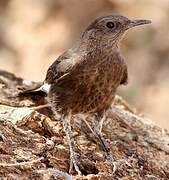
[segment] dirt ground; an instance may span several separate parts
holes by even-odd
[[[109,147],[110,154],[113,158],[113,162],[110,162],[105,159],[105,154],[98,140],[84,122],[82,115],[77,115],[73,117],[71,123],[73,131],[73,135],[76,146],[76,152],[78,156],[78,163],[83,176],[77,175],[75,171],[69,173],[70,160],[69,159],[69,150],[66,137],[60,120],[55,119],[51,110],[44,97],[45,96],[21,97],[17,94],[25,89],[29,89],[39,85],[34,82],[28,82],[10,73],[4,71],[0,71],[0,83],[1,87],[0,96],[0,179],[64,179],[68,180],[75,179],[91,180],[96,179],[122,179],[129,180],[142,179],[147,180],[164,179],[169,179],[169,135],[167,131],[156,126],[148,119],[141,115],[125,101],[117,95],[113,106],[107,112],[106,118],[103,124],[103,128],[102,133]],[[96,122],[91,115],[87,119],[89,126],[94,128]]]

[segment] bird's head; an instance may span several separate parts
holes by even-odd
[[[131,20],[123,16],[119,15],[109,15],[111,16],[106,16],[100,17],[95,20],[87,27],[82,36],[83,39],[89,39],[97,41],[97,39],[100,43],[100,41],[104,41],[104,43],[112,43],[116,42],[116,44],[118,44],[122,38],[124,34],[127,30],[136,26],[152,23],[151,22],[150,20],[140,20],[142,19],[136,20]]]

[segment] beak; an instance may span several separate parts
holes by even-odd
[[[131,28],[137,26],[146,24],[150,24],[152,22],[149,20],[131,20],[129,24],[128,28]]]

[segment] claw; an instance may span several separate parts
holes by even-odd
[[[78,164],[76,158],[74,157],[70,157],[70,163],[69,172],[71,175],[73,168],[73,166],[78,175],[82,175],[81,171],[80,170],[78,165],[76,164]]]

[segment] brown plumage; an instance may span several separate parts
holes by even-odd
[[[64,111],[71,110],[73,114],[80,113],[93,113],[97,112],[101,113],[108,108],[111,104],[114,98],[115,93],[118,86],[127,82],[127,67],[121,55],[117,52],[110,51],[107,56],[104,52],[100,53],[96,53],[96,56],[91,56],[90,52],[77,58],[79,58],[79,61],[83,60],[82,62],[75,65],[65,76],[60,76],[62,77],[51,84],[51,88],[49,94],[49,98],[55,105],[55,107]]]
[[[135,24],[127,18],[122,16],[107,16],[105,17],[101,17],[97,19],[92,23],[88,27],[84,32],[78,44],[75,48],[69,50],[64,53],[52,64],[47,73],[46,79],[45,83],[52,84],[49,93],[49,99],[54,106],[59,110],[67,111],[71,110],[73,114],[74,113],[95,113],[95,112],[100,114],[106,110],[111,105],[114,98],[117,87],[121,84],[126,84],[128,75],[127,74],[127,66],[120,52],[120,42],[126,30],[135,25],[149,23],[149,21],[138,21]]]
[[[92,22],[83,33],[79,41],[75,47],[65,52],[49,67],[44,84],[49,84],[50,86],[48,94],[48,99],[54,112],[60,112],[64,115],[62,118],[68,141],[70,148],[70,154],[72,163],[79,174],[80,172],[73,148],[73,143],[71,135],[70,119],[67,121],[68,114],[87,113],[85,114],[96,113],[101,117],[106,110],[110,107],[114,99],[116,91],[119,85],[127,83],[128,74],[127,73],[127,66],[120,52],[120,42],[125,32],[130,28],[139,25],[151,23],[147,20],[136,20],[132,21],[125,17],[117,15],[111,15],[109,16],[101,17]],[[108,150],[101,135],[97,131],[96,134],[101,141],[106,152],[108,153]]]

